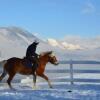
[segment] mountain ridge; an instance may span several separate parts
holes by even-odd
[[[43,52],[46,51],[51,51],[51,50],[55,52],[56,55],[57,53],[57,58],[62,60],[65,59],[67,60],[72,59],[76,59],[74,60],[79,59],[80,61],[80,59],[84,60],[82,59],[89,59],[91,60],[96,59],[100,59],[100,55],[99,54],[100,48],[96,49],[98,48],[89,49],[84,46],[82,47],[83,46],[79,43],[82,42],[78,40],[79,42],[75,44],[75,43],[68,42],[63,40],[63,41],[58,40],[54,39],[48,40],[50,41],[46,40],[48,41],[43,41],[34,35],[27,31],[19,27],[0,27],[0,60],[5,59],[7,59],[11,57],[21,57],[21,58],[25,56],[26,50],[29,44],[30,44],[34,41],[36,40],[40,42],[37,48],[37,53]],[[95,44],[94,47],[96,47]]]

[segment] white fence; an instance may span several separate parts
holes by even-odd
[[[82,64],[86,65],[84,64],[88,65],[86,64],[90,64],[94,65],[92,64],[96,65],[100,65],[100,62],[98,61],[77,61],[71,60],[69,61],[60,61],[60,64],[65,64],[65,65],[69,64],[70,69],[68,70],[62,69],[64,70],[47,70],[48,73],[69,73],[70,74],[70,78],[57,80],[55,81],[67,82],[71,82],[69,83],[74,84],[74,82],[87,82],[100,83],[100,79],[95,79],[97,78],[93,79],[92,78],[90,79],[86,79],[82,78],[84,79],[80,78],[74,78],[74,74],[77,73],[92,73],[90,74],[94,73],[93,74],[97,73],[95,74],[100,74],[100,70],[94,68],[94,71],[92,68],[92,71],[90,66],[90,69],[86,70],[88,69],[83,70],[81,69],[74,69],[74,65],[80,64],[78,65]]]

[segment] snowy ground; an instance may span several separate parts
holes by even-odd
[[[70,85],[70,83],[66,82],[59,81],[59,82],[52,81],[53,87],[53,89],[50,89],[48,86],[47,81],[46,83],[43,79],[42,82],[40,78],[38,78],[37,83],[37,88],[35,89],[32,88],[33,84],[32,83],[32,77],[29,78],[25,76],[19,76],[19,75],[15,77],[16,78],[14,79],[19,81],[14,81],[13,80],[12,85],[16,90],[10,90],[7,84],[3,81],[5,83],[0,83],[0,100],[100,100],[100,83],[92,83],[86,82],[82,83],[74,83],[74,85]],[[76,74],[75,73],[74,78],[96,79],[100,79],[100,74],[87,74],[83,73],[85,74]],[[57,74],[53,75],[48,73],[49,78],[52,80],[52,75],[54,79],[64,78],[69,78],[69,75],[65,73]],[[54,69],[59,69],[59,67],[57,67]],[[68,92],[70,90],[73,92]],[[19,77],[20,81],[18,79]]]
[[[24,85],[14,84],[13,84],[16,89],[14,92],[14,90],[10,90],[8,87],[4,86],[0,86],[0,100],[100,100],[100,85],[73,85],[73,86],[66,84],[61,85],[63,86],[59,85],[54,85],[54,89],[44,88],[44,90],[42,86],[41,85],[42,89],[41,88],[34,90],[33,89],[29,87]],[[68,90],[72,90],[71,94],[70,92],[69,94]]]
[[[40,82],[38,83],[37,81],[37,88],[35,89],[32,88],[32,80],[27,78],[23,80],[22,79],[21,83],[12,83],[13,87],[17,90],[10,90],[6,83],[0,83],[0,100],[100,100],[100,84],[94,84],[80,83],[82,84],[78,83],[73,84],[75,85],[70,85],[69,83],[65,82],[52,82],[53,86],[53,89],[51,89],[49,88],[47,83],[45,82]],[[73,92],[68,92],[70,90]]]

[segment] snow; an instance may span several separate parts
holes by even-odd
[[[100,84],[98,84],[92,83],[94,84],[87,83],[89,84],[85,83],[81,84],[80,83],[76,83],[72,85],[66,82],[52,82],[53,86],[53,87],[51,90],[48,86],[47,82],[45,81],[42,82],[38,80],[37,83],[37,87],[35,89],[31,87],[33,87],[32,79],[29,77],[27,77],[23,79],[22,78],[20,83],[12,83],[13,87],[17,90],[10,90],[7,84],[5,83],[0,83],[0,100],[100,100]],[[88,75],[88,78],[91,78],[91,75],[90,74],[83,74],[77,75],[76,73],[75,77],[86,77],[86,75]],[[96,75],[100,76],[97,74],[93,76],[92,77],[95,77]],[[73,92],[68,92],[70,90]],[[65,78],[67,78],[66,76]]]
[[[26,43],[30,44],[31,42],[24,36],[18,33],[16,34],[23,39]]]
[[[100,100],[100,83],[92,83],[88,82],[79,83],[81,82],[76,82],[72,85],[68,82],[64,82],[60,81],[58,82],[51,79],[65,79],[69,78],[69,74],[60,73],[59,75],[56,73],[55,73],[51,75],[48,72],[47,75],[51,81],[53,87],[51,90],[48,86],[48,84],[45,80],[41,80],[38,76],[37,81],[36,88],[33,88],[33,82],[32,77],[21,76],[17,76],[16,74],[15,80],[20,79],[20,81],[16,82],[12,82],[12,86],[17,90],[10,90],[7,84],[8,83],[2,82],[4,83],[0,83],[0,100]],[[81,74],[74,74],[74,78],[79,78],[84,79],[82,78],[89,79],[100,79],[100,74],[98,73],[94,73],[89,74],[87,73],[83,73]],[[61,66],[61,65],[56,67],[51,65],[46,67],[48,68],[46,69],[50,68],[58,69],[60,70],[61,68],[64,69],[67,67],[65,65]],[[98,67],[95,66],[96,70]],[[70,90],[73,92],[68,92]],[[88,68],[90,68],[89,66]],[[92,68],[91,70],[93,70]],[[100,70],[99,68],[98,70]]]
[[[14,90],[10,90],[9,88],[0,88],[0,100],[100,100],[100,86],[94,85],[72,85],[74,86],[68,85],[62,85],[62,87],[60,86],[56,87],[58,86],[54,86],[57,88],[52,89],[46,88],[42,89],[38,89],[34,90],[26,86],[25,88],[23,85],[22,85],[18,87],[17,83],[16,85],[13,85],[18,89]],[[70,90],[71,88],[72,92],[68,92],[68,90]],[[90,87],[92,88],[89,88]]]
[[[76,82],[72,85],[68,82],[67,81],[65,82],[60,81],[58,82],[53,80],[56,79],[65,79],[69,78],[69,74],[64,73],[60,73],[60,75],[56,74],[58,73],[53,73],[51,76],[49,73],[45,73],[49,78],[50,79],[53,86],[53,87],[51,90],[48,86],[47,82],[44,80],[40,80],[42,79],[37,78],[37,84],[36,88],[33,88],[33,82],[32,77],[20,76],[15,75],[17,76],[13,79],[17,80],[17,78],[21,80],[20,81],[12,82],[12,86],[17,90],[10,90],[7,84],[8,83],[2,82],[4,83],[0,83],[0,100],[100,100],[100,83],[96,84],[98,83],[82,82],[84,83]],[[82,78],[89,79],[100,79],[100,74],[98,73],[91,74],[85,73],[80,74],[78,73],[79,74],[74,74],[74,78],[79,78],[84,79]],[[50,66],[45,67],[50,69],[51,68],[58,69],[60,70],[61,68],[64,69],[67,67],[65,65],[61,66],[62,65],[56,66],[58,67],[50,65]],[[96,69],[99,67],[93,66],[93,68],[95,67]],[[73,92],[68,92],[70,90]],[[90,68],[89,66],[88,68]],[[91,70],[93,70],[92,68]],[[87,66],[86,67],[87,69]]]
[[[50,38],[49,40],[48,38],[48,42],[43,39],[45,41],[43,41],[39,39],[35,36],[23,29],[18,27],[0,27],[0,59],[8,59],[10,56],[10,58],[14,56],[18,57],[22,57],[25,56],[25,52],[28,45],[29,44],[33,42],[35,40],[41,41],[40,42],[38,46],[37,50],[39,53],[42,52],[51,50],[55,52],[59,58],[60,59],[68,59],[66,60],[73,59],[82,60],[86,59],[95,60],[99,60],[100,58],[99,51],[100,53],[99,42],[100,41],[99,37],[92,40],[88,43],[87,39],[84,44],[82,39],[81,41],[79,37],[78,41],[77,39],[78,38],[74,39],[75,37],[70,39],[67,39],[63,41]],[[94,41],[96,42],[94,43],[93,43]],[[85,44],[89,43],[88,44],[88,45]],[[92,43],[93,45],[90,44]],[[94,40],[98,40],[96,41]],[[96,45],[97,43],[97,47]],[[74,40],[76,41],[73,41]]]
[[[0,29],[0,34],[2,34],[6,36],[7,36],[9,32],[8,31],[4,29]]]

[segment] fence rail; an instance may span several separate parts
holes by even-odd
[[[73,73],[100,73],[100,70],[85,70],[75,69],[74,68]],[[70,70],[67,69],[67,70],[62,69],[58,70],[54,69],[56,70],[46,70],[47,73],[70,73]]]
[[[90,83],[100,83],[100,79],[88,79],[90,78],[84,79],[78,78],[74,78],[73,81],[73,84],[75,82],[83,82],[87,83],[85,82]],[[70,82],[73,80],[70,79],[65,78],[67,79],[64,78],[63,80],[63,78],[59,79],[52,79],[52,81],[60,82],[58,81],[63,82]],[[72,83],[71,83],[71,84],[72,84]]]
[[[100,61],[88,61],[90,60],[86,61],[80,61],[71,60],[67,61],[59,61],[61,65],[62,64],[100,64]]]
[[[89,64],[100,65],[100,62],[98,61],[77,61],[71,60],[69,61],[60,61],[60,64],[69,64],[70,69],[69,70],[67,69],[68,70],[63,69],[59,70],[61,69],[55,70],[48,70],[45,72],[52,73],[69,73],[70,74],[70,78],[68,79],[62,79],[64,78],[59,79],[55,79],[53,80],[64,82],[71,82],[69,83],[74,84],[74,82],[89,82],[100,83],[100,79],[89,79],[85,78],[87,79],[82,78],[84,79],[78,78],[74,78],[74,74],[77,73],[95,73],[99,74],[100,72],[100,70],[97,69],[93,70],[94,69],[90,70],[92,69],[87,70],[86,68],[86,70],[84,69],[85,70],[79,69],[74,69],[74,64]]]

